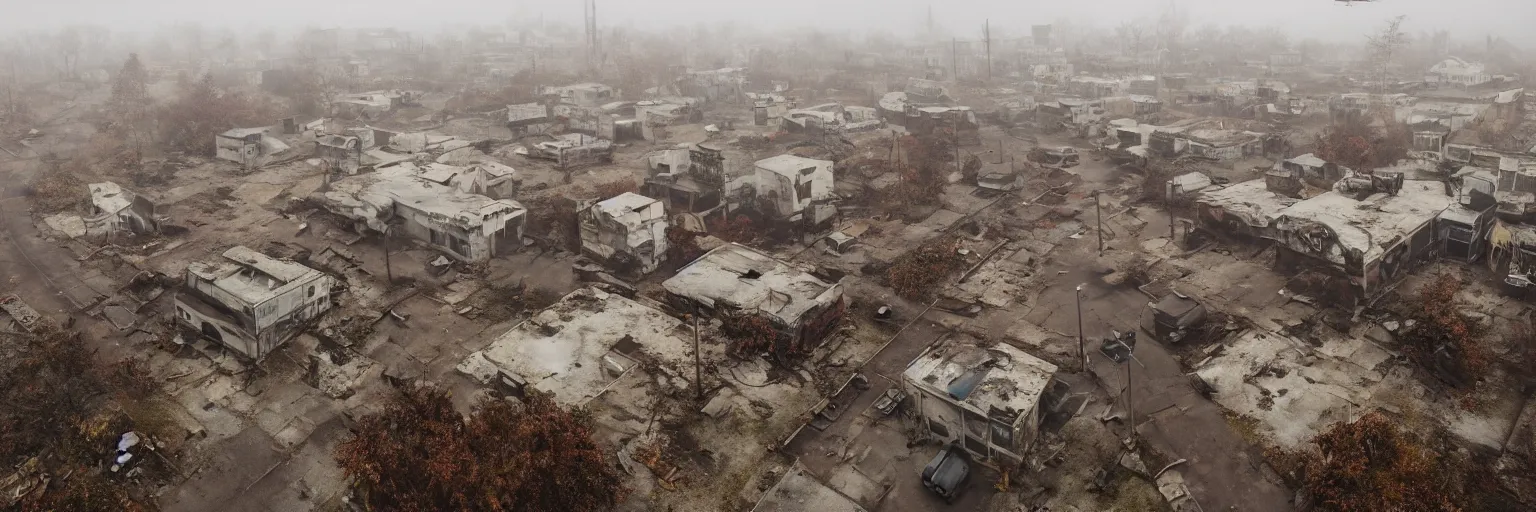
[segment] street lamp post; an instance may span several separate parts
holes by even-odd
[[[1080,284],[1075,289],[1076,304],[1078,327],[1079,349],[1082,366],[1082,370],[1086,372],[1088,369],[1088,359],[1086,354],[1085,341],[1083,326],[1081,293],[1084,285]]]

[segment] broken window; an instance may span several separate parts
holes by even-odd
[[[797,202],[809,200],[811,197],[811,180],[807,178],[799,182],[795,186],[795,193],[796,197],[793,199]]]
[[[991,422],[991,441],[993,445],[1011,450],[1015,449],[1012,427],[999,422]]]
[[[929,429],[937,438],[948,438],[950,435],[947,426],[935,419],[929,419]]]
[[[448,236],[450,249],[459,254],[467,257],[470,256],[471,250],[469,243],[465,239],[450,235]]]
[[[312,285],[308,287],[306,297],[314,297],[316,293],[316,287]]]

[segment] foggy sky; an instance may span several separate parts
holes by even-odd
[[[0,19],[0,31],[47,29],[72,24],[99,24],[123,31],[141,31],[179,22],[198,22],[211,27],[247,28],[352,27],[397,27],[416,30],[431,30],[454,23],[494,24],[513,19],[544,19],[551,22],[579,22],[582,14],[581,0],[412,0],[266,0],[255,2],[217,2],[205,0],[0,0],[4,3],[28,6]],[[728,21],[767,29],[801,27],[862,33],[879,27],[896,33],[921,27],[931,4],[938,24],[962,37],[979,33],[983,20],[990,19],[995,31],[1022,35],[1030,25],[1066,18],[1085,24],[1109,26],[1132,19],[1155,17],[1170,0],[598,0],[600,25],[645,28]],[[1399,13],[1410,17],[1404,29],[1411,33],[1446,28],[1458,39],[1478,39],[1495,34],[1527,47],[1536,45],[1536,0],[1381,0],[1347,6],[1333,0],[1171,0],[1188,13],[1192,30],[1206,23],[1283,27],[1294,39],[1313,37],[1325,40],[1358,41],[1361,35]]]

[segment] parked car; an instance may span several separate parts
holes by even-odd
[[[922,482],[926,487],[945,499],[946,503],[952,503],[964,487],[971,473],[970,464],[963,449],[956,445],[949,445],[940,451],[924,468],[922,474]]]
[[[1174,292],[1155,303],[1149,302],[1141,313],[1141,328],[1157,340],[1167,343],[1178,343],[1190,332],[1201,325],[1206,319],[1208,315],[1206,308],[1200,303],[1192,298]]]

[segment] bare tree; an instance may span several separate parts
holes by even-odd
[[[1409,41],[1409,37],[1401,28],[1406,16],[1400,15],[1390,19],[1380,31],[1367,36],[1369,55],[1372,63],[1376,66],[1381,88],[1385,89],[1388,75],[1398,57]]]
[[[56,38],[57,49],[63,60],[61,74],[64,79],[71,79],[75,78],[83,42],[80,30],[76,27],[71,26],[61,30]]]

